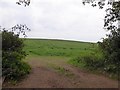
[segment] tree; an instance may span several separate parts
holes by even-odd
[[[18,24],[9,29],[3,28],[0,26],[0,30],[2,33],[3,34],[0,33],[0,35],[2,35],[2,76],[6,77],[6,79],[17,81],[18,80],[23,76],[24,76],[29,73],[31,68],[30,67],[27,63],[23,62],[22,59],[24,59],[26,55],[25,51],[23,51],[24,43],[23,44],[23,39],[20,39],[19,36],[21,33],[24,37],[28,36],[26,35],[26,31],[30,31],[30,30],[26,25]],[[28,5],[29,5],[30,1],[30,0],[25,1],[27,0],[25,0],[21,1],[23,0],[18,0],[20,1],[15,3],[20,5],[20,3],[24,4],[25,6]]]
[[[22,24],[18,25],[18,24],[9,29],[3,28],[1,26],[0,30],[2,33],[2,75],[6,77],[7,79],[14,80],[18,80],[23,76],[24,76],[30,72],[30,66],[26,63],[21,60],[24,59],[26,55],[25,51],[23,51],[24,43],[23,44],[23,39],[20,39],[19,36],[21,33],[24,37],[28,36],[26,35],[26,31],[30,31],[30,29],[25,25],[20,25]],[[15,33],[16,31],[16,35]]]
[[[94,6],[99,6],[100,9],[103,9],[105,5],[107,6],[106,13],[104,20],[104,29],[112,31],[113,30],[117,30],[118,28],[117,23],[120,19],[120,1],[108,0],[109,1],[105,2],[107,0],[83,0],[83,4],[85,5],[87,3],[91,4],[91,6],[96,7]]]
[[[108,72],[111,72],[119,75],[117,76],[119,77],[120,68],[119,64],[120,66],[120,27],[118,26],[120,21],[120,1],[116,1],[112,2],[108,1],[107,4],[109,6],[106,10],[106,15],[104,19],[104,28],[109,31],[111,32],[107,35],[107,38],[104,38],[102,42],[99,42],[99,45],[102,50],[104,54],[104,59],[105,57],[103,64],[104,62],[104,70]],[[96,0],[86,2],[88,1],[86,0],[84,0],[83,3],[83,4],[90,3],[91,3],[91,4],[93,7],[98,5],[100,8],[101,10],[105,5],[105,0],[101,0],[97,2],[96,1]],[[119,81],[119,78],[118,79]]]
[[[24,42],[23,44],[23,39],[20,39],[18,34],[14,34],[14,32],[9,32],[4,30],[3,32],[2,30],[2,75],[6,77],[7,79],[14,80],[18,80],[23,76],[29,73],[30,71],[30,66],[21,60],[24,58],[25,58],[26,54],[24,50],[23,52]]]
[[[20,0],[17,2],[15,3],[19,5],[23,5],[26,6],[24,7],[29,6],[30,2],[30,0]]]

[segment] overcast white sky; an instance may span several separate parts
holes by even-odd
[[[94,8],[89,5],[85,5],[85,7],[82,3],[82,0],[31,0],[31,3],[29,7],[20,6],[14,3],[19,0],[0,0],[0,25],[3,27],[9,28],[17,24],[25,24],[32,30],[29,32],[27,32],[28,37],[54,39],[58,39],[75,40],[79,41],[96,42],[101,40],[101,38],[105,37],[106,32],[103,28],[104,23],[104,19],[105,11],[98,8]]]

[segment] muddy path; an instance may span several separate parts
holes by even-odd
[[[34,58],[28,58],[30,59],[25,62],[27,62],[31,65],[32,69],[31,73],[24,79],[18,83],[14,86],[9,84],[4,83],[3,86],[3,87],[14,88],[118,88],[118,81],[113,80],[101,75],[96,75],[80,69],[71,65],[67,63],[68,59],[67,58],[53,57],[36,57]]]

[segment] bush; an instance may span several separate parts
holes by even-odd
[[[14,80],[18,80],[23,76],[29,73],[30,71],[30,66],[26,63],[21,60],[24,59],[26,55],[25,51],[23,51],[24,43],[23,45],[23,40],[19,38],[19,35],[16,35],[12,32],[3,31],[2,34],[2,75],[6,77],[8,79]]]
[[[103,63],[103,59],[101,56],[101,58],[97,56],[89,55],[86,55],[82,56],[75,58],[71,60],[72,64],[76,65],[77,66],[86,68],[92,70],[98,69],[102,69],[104,65]]]
[[[82,57],[82,62],[84,63],[85,67],[89,68],[90,69],[100,69],[101,68],[102,69],[104,65],[102,61],[104,60],[95,56],[89,55],[90,56],[86,56]]]
[[[103,42],[99,42],[99,45],[103,52],[105,57],[104,56],[105,60],[104,62],[105,66],[105,71],[110,73],[119,74],[120,70],[120,29],[116,29],[118,30],[111,31],[107,38],[103,39]]]
[[[117,78],[118,78],[118,73],[120,72],[119,65],[117,65],[117,60],[120,60],[118,59],[120,54],[117,52],[115,52],[110,55],[109,56],[109,57],[105,55],[107,54],[102,55],[98,56],[100,55],[94,54],[95,55],[91,54],[90,54],[82,56],[77,57],[70,60],[70,63],[74,65],[84,69],[84,68],[89,70],[96,71],[100,73],[105,73],[110,75],[110,78],[112,74],[112,77]],[[103,54],[102,51],[101,53]]]

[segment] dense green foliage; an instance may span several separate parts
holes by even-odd
[[[99,63],[102,63],[104,70],[105,71],[110,73],[114,73],[114,74],[118,75],[119,78],[120,72],[120,28],[119,24],[120,20],[120,2],[119,0],[115,1],[108,0],[106,4],[105,1],[106,0],[101,1],[101,0],[98,1],[96,0],[92,2],[93,1],[88,1],[88,2],[85,0],[83,2],[83,4],[87,3],[91,3],[94,8],[94,6],[98,6],[102,9],[107,3],[107,7],[108,6],[106,10],[106,14],[104,20],[104,29],[108,30],[109,31],[111,32],[106,36],[108,37],[102,40],[104,41],[100,42],[99,41],[99,45],[102,50],[102,51],[104,55],[104,59]],[[95,62],[94,62],[89,66],[93,66],[94,67]],[[93,58],[89,59],[90,61],[94,61],[90,59],[92,59]],[[85,59],[87,65],[88,61],[87,59],[87,62]]]
[[[120,72],[120,66],[119,68],[120,62],[120,29],[116,30],[118,31],[112,31],[110,35],[109,34],[108,38],[104,39],[102,43],[99,43],[100,46],[103,51],[105,59],[104,62],[105,66],[105,70],[108,72],[112,72],[118,74],[116,73]]]
[[[104,65],[102,62],[104,60],[103,57],[102,53],[98,52],[99,53],[89,54],[82,56],[76,57],[70,60],[70,63],[74,65],[82,68],[86,68],[92,70],[102,69]]]
[[[26,39],[25,41],[25,45],[24,50],[25,50],[27,54],[32,55],[47,56],[62,56],[71,57],[75,57],[81,55],[91,54],[96,53],[96,50],[98,47],[96,43],[90,43],[71,41],[54,40],[50,40],[34,39]]]
[[[25,58],[26,55],[24,51],[23,50],[24,45],[23,40],[19,38],[19,35],[16,35],[12,32],[2,31],[2,70],[3,74],[2,72],[3,76],[4,76],[9,79],[14,80],[19,80],[20,78],[21,77],[29,73],[30,69],[30,66],[21,60],[24,58]]]
[[[105,58],[103,63],[105,64],[104,70],[108,72],[113,72],[111,73],[119,74],[120,70],[120,65],[119,67],[120,63],[120,27],[115,24],[116,23],[120,21],[120,1],[116,1],[112,3],[112,7],[107,9],[106,11],[107,13],[105,18],[105,22],[104,27],[108,27],[106,29],[110,31],[110,34],[107,35],[107,38],[103,39],[103,42],[99,43],[99,45],[101,48],[104,54],[104,58]]]

